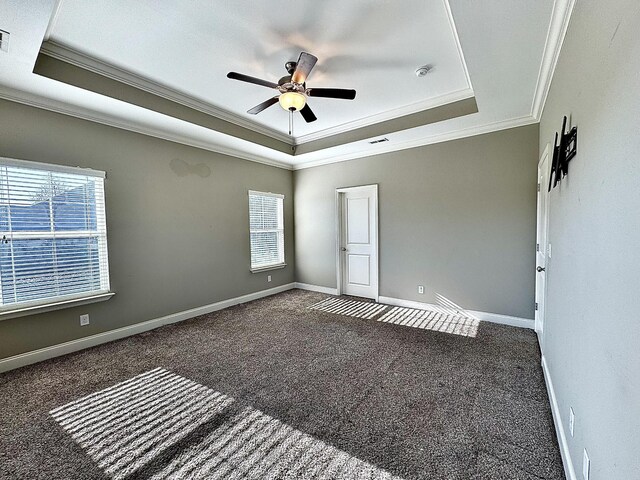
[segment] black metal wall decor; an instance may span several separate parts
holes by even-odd
[[[577,154],[577,126],[572,127],[569,132],[565,133],[567,120],[566,115],[563,120],[562,131],[560,135],[556,132],[554,143],[553,157],[549,181],[548,191],[555,187],[568,173],[568,162]],[[560,141],[558,145],[558,136]]]

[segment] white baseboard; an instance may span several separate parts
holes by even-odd
[[[552,411],[552,413],[564,469],[567,480],[577,480],[576,474],[573,465],[562,420],[553,385],[544,354],[542,356],[541,363]]]
[[[0,373],[91,347],[151,330],[169,324],[178,322],[240,304],[296,288],[295,282],[283,285],[199,307],[172,314],[162,317],[75,340],[5,358],[0,360]]]
[[[530,319],[478,311],[468,310],[463,311],[481,321],[501,324],[530,329],[534,329],[535,325],[535,321]],[[421,302],[407,300],[383,296],[379,296],[379,303],[410,308],[426,310],[443,310],[442,306]]]
[[[328,287],[320,286],[309,284],[297,282],[296,281],[295,288],[311,291],[318,292],[331,295],[337,295],[337,289]]]
[[[505,315],[471,310],[466,310],[466,312],[482,321],[530,329],[535,331],[535,320],[519,317]]]

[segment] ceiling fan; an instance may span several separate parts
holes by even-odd
[[[276,83],[235,72],[229,72],[226,77],[233,79],[255,84],[278,90],[279,94],[259,104],[246,112],[254,115],[277,103],[291,113],[299,111],[306,122],[314,122],[317,118],[307,103],[307,97],[320,97],[353,100],[356,95],[356,91],[352,89],[320,88],[307,88],[306,83],[307,78],[318,60],[315,56],[302,51],[297,62],[288,62],[284,64],[289,75],[284,76]]]

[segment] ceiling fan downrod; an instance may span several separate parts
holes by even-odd
[[[289,110],[289,134],[292,138],[293,136],[293,114],[295,110],[295,108],[294,107],[290,107]]]

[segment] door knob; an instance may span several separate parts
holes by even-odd
[[[538,266],[537,269],[536,267],[537,272],[541,272],[545,271],[545,267]]]
[[[345,247],[341,247],[341,251],[346,251],[347,249]]]

